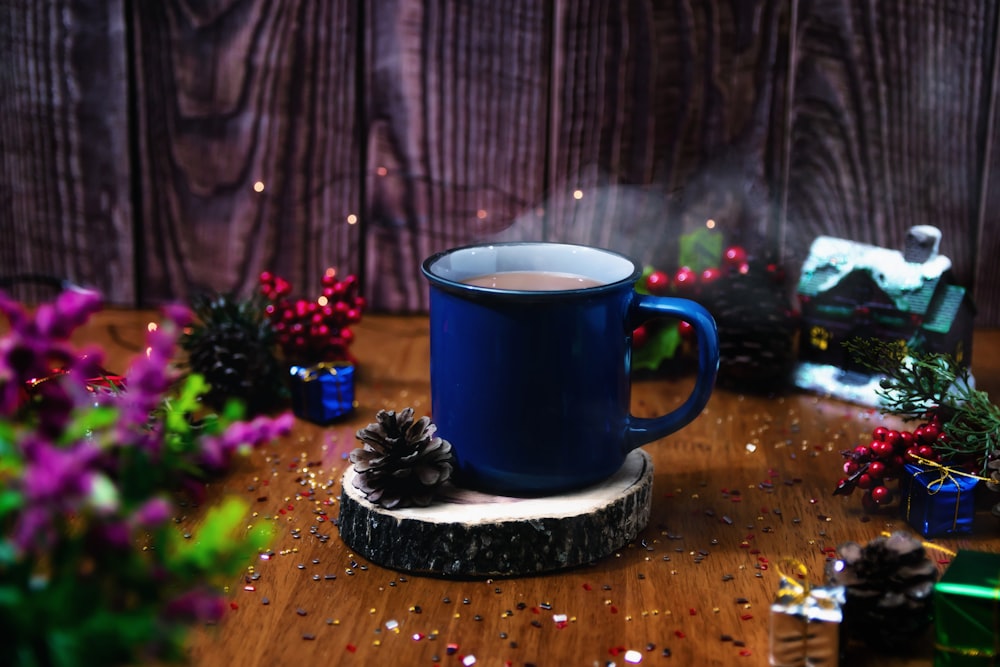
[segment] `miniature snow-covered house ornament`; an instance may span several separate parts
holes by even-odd
[[[857,403],[878,406],[878,380],[852,360],[843,343],[854,338],[872,338],[905,344],[911,352],[947,354],[966,366],[971,358],[972,326],[975,310],[965,288],[951,281],[951,261],[938,252],[942,232],[935,227],[922,225],[910,228],[902,251],[884,248],[837,238],[822,236],[815,239],[802,269],[797,291],[801,314],[799,361],[794,383],[801,388],[830,394]]]

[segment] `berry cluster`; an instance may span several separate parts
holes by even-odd
[[[705,297],[719,279],[728,276],[746,276],[752,269],[746,250],[742,247],[733,245],[723,251],[719,266],[708,267],[699,272],[687,266],[681,266],[672,275],[662,270],[653,270],[647,273],[640,283],[640,288],[651,294],[661,296],[674,296],[696,300]],[[766,265],[766,271],[775,285],[784,282],[784,271],[779,265],[771,263]],[[632,344],[636,347],[641,347],[649,338],[649,332],[644,325],[634,331]],[[689,323],[682,321],[677,323],[679,332],[684,339],[689,339],[693,332]]]
[[[707,267],[699,273],[687,266],[683,266],[677,269],[672,276],[661,270],[655,270],[646,276],[644,286],[649,293],[657,295],[667,295],[672,292],[678,295],[692,295],[701,287],[708,286],[724,274],[730,272],[746,274],[749,270],[749,266],[747,252],[741,246],[731,246],[723,252],[721,267]]]
[[[278,344],[287,362],[312,364],[324,361],[353,361],[348,349],[354,338],[350,326],[360,321],[365,304],[356,276],[350,275],[338,280],[335,269],[330,268],[323,274],[321,295],[313,301],[290,298],[291,286],[288,281],[269,272],[262,272],[259,278],[260,292],[270,302],[265,308],[265,312],[275,332]]]
[[[881,426],[873,429],[870,444],[858,446],[842,453],[844,458],[843,471],[848,476],[840,480],[835,493],[846,495],[852,493],[856,487],[865,491],[862,501],[865,508],[870,509],[893,502],[893,491],[886,485],[889,481],[900,478],[904,465],[922,460],[940,463],[942,459],[940,447],[948,444],[949,436],[944,432],[942,422],[937,415],[932,414],[927,421],[912,431],[900,431]]]

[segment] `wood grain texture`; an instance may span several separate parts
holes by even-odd
[[[639,1],[622,3],[558,2],[556,52],[553,67],[553,135],[550,166],[549,238],[593,244],[625,252],[644,263],[676,269],[678,236],[714,219],[730,241],[758,250],[774,219],[768,181],[772,123],[781,131],[781,117],[772,118],[776,84],[783,76],[776,52],[783,41],[783,2],[750,2],[656,3]]]
[[[786,211],[782,251],[792,262],[802,257],[815,236],[826,234],[898,249],[910,225],[931,224],[943,229],[941,252],[952,259],[957,282],[972,287],[985,304],[992,300],[989,290],[978,288],[976,270],[986,220],[995,220],[995,212],[982,209],[981,197],[989,145],[984,142],[992,104],[997,18],[996,3],[955,1],[897,2],[846,2],[800,3],[796,31],[795,73]],[[984,312],[996,312],[991,304]]]
[[[177,528],[195,534],[204,509],[230,493],[253,505],[248,523],[265,522],[275,530],[271,556],[253,563],[230,586],[230,606],[219,625],[197,629],[191,638],[191,664],[199,666],[332,664],[345,665],[461,665],[463,656],[475,656],[477,665],[561,665],[624,664],[624,650],[638,650],[645,664],[712,665],[767,665],[769,607],[779,583],[778,564],[785,557],[797,558],[808,567],[810,582],[819,583],[829,550],[846,541],[865,542],[885,531],[907,528],[894,509],[865,516],[858,497],[832,496],[842,461],[840,451],[860,443],[878,423],[896,424],[857,406],[798,392],[760,396],[717,390],[702,415],[682,431],[644,448],[654,461],[651,522],[630,544],[592,565],[536,576],[455,581],[400,573],[371,563],[343,544],[330,520],[337,515],[340,477],[357,431],[379,410],[413,406],[419,415],[429,411],[427,319],[370,316],[357,327],[356,353],[361,360],[357,414],[326,429],[299,420],[292,436],[254,453],[210,487],[203,507],[187,509]],[[95,318],[77,339],[106,346],[110,368],[123,368],[140,347],[150,312],[109,311]],[[633,387],[633,412],[648,417],[675,408],[689,392],[689,377],[643,380]],[[978,330],[973,368],[980,386],[1000,392],[1000,330]],[[851,643],[842,665],[931,666],[929,637],[904,654],[888,656]],[[977,515],[973,534],[933,541],[946,549],[966,548],[1000,553],[996,521],[985,508]]]
[[[482,0],[193,1],[9,0],[0,16],[0,279],[24,272],[55,274],[95,286],[114,304],[185,299],[198,289],[248,291],[263,268],[283,274],[305,295],[313,294],[327,266],[361,274],[374,311],[423,311],[428,302],[418,263],[435,250],[479,240],[555,239],[610,247],[659,266],[675,262],[678,236],[713,218],[731,241],[758,253],[777,254],[795,274],[815,236],[829,234],[894,248],[912,224],[939,225],[958,281],[972,289],[982,326],[1000,323],[997,133],[1000,9],[990,0],[748,0],[496,3]],[[36,299],[49,293],[23,287],[17,296]]]
[[[367,118],[368,175],[366,282],[373,308],[384,310],[418,310],[427,308],[427,284],[420,274],[419,263],[435,251],[485,238],[510,226],[515,218],[542,200],[548,92],[548,3],[496,3],[483,0],[464,2],[453,0],[376,0],[367,5]]]
[[[43,274],[100,289],[110,301],[130,304],[135,298],[133,281],[133,212],[131,195],[127,97],[126,46],[122,1],[95,2],[11,0],[0,11],[0,255],[0,281],[25,274]],[[22,284],[11,290],[18,298],[34,301],[51,298],[53,291]]]
[[[375,563],[400,572],[460,579],[525,576],[586,565],[604,558],[628,544],[648,524],[653,476],[652,460],[643,450],[632,450],[617,473],[596,484],[575,491],[539,498],[514,498],[485,493],[448,484],[441,488],[430,505],[388,509],[372,503],[358,487],[359,474],[350,466],[343,472],[337,522],[339,536],[354,552]]]
[[[991,65],[989,71],[984,72],[984,83],[988,88],[986,125],[981,146],[983,153],[984,168],[981,179],[974,232],[975,262],[972,272],[975,282],[973,295],[978,308],[977,321],[991,324],[1000,323],[1000,268],[996,258],[1000,256],[1000,178],[1000,104],[1000,12],[993,12],[994,27],[989,34],[991,54]]]
[[[137,115],[142,211],[143,258],[141,282],[146,303],[189,297],[195,289],[248,292],[261,270],[271,270],[291,281],[297,294],[315,295],[324,269],[334,266],[342,273],[360,272],[360,152],[356,133],[357,4],[346,0],[331,2],[200,2],[172,1],[134,4]]]

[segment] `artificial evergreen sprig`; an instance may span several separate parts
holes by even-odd
[[[882,413],[897,415],[908,421],[936,415],[947,437],[939,439],[934,446],[945,459],[963,459],[974,458],[985,468],[988,457],[1000,448],[1000,408],[991,401],[987,393],[974,388],[969,369],[945,353],[909,353],[902,342],[893,343],[871,338],[855,338],[845,342],[845,346],[856,361],[883,376],[878,393],[883,402]]]

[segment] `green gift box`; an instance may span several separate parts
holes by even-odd
[[[936,641],[934,667],[972,666],[985,667],[1000,665],[1000,554],[961,550],[953,559],[944,574],[935,586],[934,597]]]

